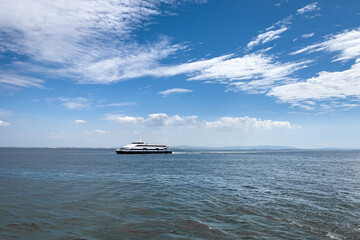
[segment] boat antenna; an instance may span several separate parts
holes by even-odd
[[[142,142],[142,136],[140,136],[140,138],[139,142]]]

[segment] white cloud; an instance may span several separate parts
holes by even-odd
[[[300,82],[274,87],[267,95],[276,97],[282,101],[290,103],[295,106],[299,106],[310,110],[315,109],[314,102],[312,101],[337,100],[347,100],[356,102],[338,103],[334,103],[330,104],[339,107],[353,107],[357,106],[360,99],[360,60],[359,58],[353,66],[348,70],[337,72],[320,72],[318,76],[311,78],[304,82]],[[330,105],[322,105],[328,107],[329,109]]]
[[[51,105],[54,105],[56,101],[59,101],[62,106],[69,110],[78,110],[95,108],[116,107],[122,107],[135,106],[138,104],[135,102],[128,102],[108,103],[104,103],[104,100],[96,100],[83,97],[67,98],[63,97],[59,97],[57,98],[50,98],[46,99],[46,102]],[[101,102],[103,104],[96,104],[97,102]]]
[[[161,36],[156,43],[138,44],[132,37],[133,31],[138,29],[151,22],[152,17],[162,14],[159,7],[165,4],[179,5],[174,1],[170,0],[157,1],[153,0],[144,1],[140,0],[128,1],[103,0],[93,1],[80,0],[74,2],[69,0],[48,2],[44,0],[40,0],[35,2],[27,0],[8,1],[0,11],[0,28],[5,29],[0,35],[0,45],[7,50],[26,55],[32,59],[32,67],[28,68],[28,72],[23,72],[24,75],[39,71],[44,74],[48,74],[54,77],[68,77],[82,83],[99,83],[104,84],[147,76],[161,77],[187,74],[190,80],[217,80],[226,83],[245,80],[256,80],[246,88],[238,85],[231,85],[231,89],[258,89],[262,90],[281,78],[285,79],[295,71],[305,66],[305,63],[294,63],[282,64],[263,54],[247,55],[243,57],[235,57],[231,54],[209,59],[204,59],[177,65],[164,66],[161,61],[172,56],[187,47],[181,44],[171,44],[167,38]],[[266,33],[260,34],[252,45],[269,42],[277,38],[286,30],[291,16],[275,24],[272,29],[268,29]],[[63,100],[63,105],[68,109],[81,109],[89,107],[90,102],[82,99]],[[263,64],[259,66],[251,65],[244,60],[259,61]],[[42,82],[32,78],[30,83],[36,86],[41,86]],[[96,107],[110,106],[110,104],[100,104]],[[53,66],[56,62],[56,68],[42,66]],[[231,69],[232,73],[226,69]]]
[[[0,11],[0,28],[5,29],[0,35],[0,45],[4,49],[29,56],[33,60],[32,67],[20,69],[29,69],[22,74],[28,75],[41,69],[40,73],[47,74],[53,77],[68,77],[82,83],[100,83],[104,84],[147,76],[161,77],[182,74],[188,74],[191,79],[204,79],[206,73],[213,70],[226,60],[236,61],[242,58],[236,58],[231,55],[226,55],[205,60],[204,59],[177,65],[165,66],[161,64],[162,60],[169,58],[185,48],[182,44],[172,45],[166,37],[160,37],[156,43],[139,44],[131,38],[134,31],[151,22],[152,17],[162,14],[160,8],[163,4],[178,5],[175,1],[169,0],[158,1],[152,0],[144,1],[140,0],[128,1],[103,0],[93,1],[80,0],[74,2],[69,0],[48,2],[44,0],[40,0],[35,2],[27,0],[8,1]],[[290,22],[290,17],[275,24],[279,29],[268,29],[266,33],[260,34],[252,45],[269,42],[279,37],[281,33],[288,29],[284,26]],[[80,109],[86,107],[86,102],[76,101],[63,103],[69,109]],[[44,83],[32,78],[29,82],[40,87]],[[56,68],[43,66],[54,66],[53,63],[57,63]],[[243,75],[237,71],[235,75]],[[13,67],[20,66],[13,63]],[[37,64],[45,62],[50,64]]]
[[[158,93],[164,96],[167,96],[171,94],[181,94],[186,93],[193,92],[193,90],[181,88],[172,88],[174,89],[169,89],[162,91],[161,91]]]
[[[192,62],[177,65],[169,66],[159,66],[152,69],[145,69],[141,72],[137,72],[138,76],[146,76],[146,75],[159,77],[172,76],[182,74],[188,74],[208,68],[218,63],[220,63],[234,55],[230,54],[230,55],[226,55],[205,60],[200,60]]]
[[[298,50],[291,54],[294,55],[306,52],[310,53],[319,51],[340,52],[340,54],[333,60],[335,61],[355,59],[360,57],[360,28],[351,31],[347,30],[341,33],[331,36],[329,36],[327,40],[320,43],[314,44]]]
[[[94,134],[98,134],[102,135],[107,134],[107,132],[103,130],[95,130],[91,131],[85,131],[85,134],[89,135]]]
[[[59,96],[59,100],[63,103],[62,104],[66,109],[71,110],[80,110],[82,109],[89,108],[91,104],[90,102],[87,98],[79,97],[71,99],[60,97]]]
[[[75,120],[74,123],[81,124],[86,123],[86,121],[84,120]]]
[[[231,58],[217,63],[200,71],[190,78],[190,80],[216,80],[229,86],[229,90],[240,91],[261,92],[273,86],[277,82],[285,82],[290,80],[289,75],[300,69],[305,68],[310,61],[284,63],[276,62],[274,58],[260,53],[261,54],[249,54],[242,57]]]
[[[146,45],[137,44],[133,39],[133,31],[151,23],[151,18],[164,13],[159,7],[166,5],[176,6],[180,4],[172,0],[135,0],[131,1],[101,0],[93,1],[81,0],[73,1],[69,0],[55,1],[40,0],[36,1],[26,0],[4,1],[0,9],[0,51],[11,51],[29,58],[34,66],[33,68],[22,68],[22,74],[30,77],[35,69],[41,66],[44,74],[49,74],[53,77],[59,77],[63,76],[70,77],[80,82],[88,82],[107,83],[136,77],[138,72],[156,65],[158,61],[165,58],[184,47],[176,44],[172,46],[163,37],[156,43],[150,43]],[[10,81],[21,86],[40,86],[42,82],[35,79],[24,79],[27,81]]]
[[[111,114],[106,116],[105,119],[108,120],[115,121],[121,124],[138,124],[149,127],[166,127],[181,126],[185,127],[186,126],[191,127],[195,125],[196,123],[196,116],[192,116],[180,117],[179,115],[169,116],[167,114],[163,113],[157,113],[155,114],[149,114],[148,118],[139,117],[135,117],[119,115],[113,115]]]
[[[200,4],[204,4],[208,2],[208,0],[193,0],[195,3]]]
[[[6,127],[10,125],[10,123],[0,120],[0,126]]]
[[[26,53],[39,60],[46,60],[60,62],[66,61],[70,58],[74,57],[74,54],[80,54],[85,57],[87,52],[80,52],[84,50],[89,50],[97,44],[92,46],[81,44],[86,42],[91,45],[99,35],[106,39],[106,33],[116,33],[118,37],[122,38],[126,37],[135,29],[141,27],[143,21],[147,21],[153,16],[161,14],[161,11],[157,8],[163,3],[172,1],[143,1],[139,0],[127,1],[104,0],[92,1],[81,0],[73,1],[69,0],[59,1],[51,1],[41,0],[37,1],[25,0],[12,0],[2,4],[0,11],[0,25],[4,31],[8,39],[17,41],[8,41],[6,47],[16,51],[25,51]],[[2,41],[2,45],[7,43]]]
[[[298,50],[294,52],[290,53],[290,55],[295,55],[300,54],[305,52],[309,52],[309,53],[317,51],[318,51],[326,49],[320,44],[314,44]]]
[[[360,28],[351,31],[347,30],[327,37],[325,41],[308,46],[293,52],[292,55],[303,53],[309,53],[321,51],[325,51],[338,53],[335,57],[333,61],[343,61],[353,59],[357,59],[355,64],[352,65],[351,68],[343,71],[333,72],[322,71],[318,75],[303,82],[292,83],[274,87],[267,95],[277,97],[280,101],[289,103],[293,106],[302,108],[308,110],[319,110],[328,111],[337,108],[351,108],[359,106],[360,96]]]
[[[179,115],[169,116],[164,113],[156,113],[154,114],[149,114],[148,118],[144,119],[144,123],[148,126],[152,126],[159,127],[163,126],[167,127],[178,126],[192,126],[196,121],[197,116],[190,116],[180,117]]]
[[[131,44],[124,46],[124,49],[113,50],[105,50],[105,52],[111,52],[106,56],[93,61],[81,61],[75,64],[71,67],[62,69],[59,73],[72,77],[83,83],[101,83],[105,84],[150,75],[155,75],[157,74],[149,69],[156,69],[159,65],[159,61],[164,59],[175,53],[184,47],[180,45],[170,45],[167,39],[163,39],[155,44],[150,44],[143,46]],[[104,49],[99,50],[104,52]]]
[[[110,114],[105,117],[106,120],[114,121],[120,124],[133,125],[137,127],[177,127],[192,128],[215,129],[223,130],[230,129],[244,131],[259,129],[267,130],[282,129],[293,129],[294,127],[287,121],[281,121],[263,120],[254,118],[246,117],[223,117],[216,121],[198,121],[196,116],[182,116],[184,117],[178,115],[170,116],[164,113],[158,113],[154,114],[149,114],[148,118],[117,115]]]
[[[303,13],[311,12],[316,10],[320,10],[321,9],[317,6],[318,4],[319,3],[315,2],[314,3],[307,5],[306,6],[302,8],[297,10],[298,14],[305,14]]]
[[[204,60],[200,60],[183,64],[170,66],[162,66],[155,64],[151,59],[151,65],[138,63],[142,61],[135,60],[136,64],[130,68],[125,67],[126,71],[121,73],[116,70],[111,70],[113,77],[110,77],[111,74],[101,74],[103,83],[107,83],[121,79],[126,79],[147,76],[163,77],[168,76],[172,76],[180,74],[187,74],[190,80],[198,80],[215,81],[228,84],[229,89],[237,91],[239,90],[255,92],[262,91],[272,86],[276,81],[287,82],[290,78],[289,76],[299,69],[305,68],[310,61],[283,63],[279,62],[272,56],[268,56],[263,52],[248,54],[242,57],[236,57],[231,54]],[[98,73],[89,72],[90,75],[96,76]],[[111,64],[115,69],[120,65]],[[99,71],[103,68],[93,68]],[[126,64],[134,62],[129,60]],[[243,82],[253,80],[249,83]],[[92,81],[89,77],[88,81]],[[139,67],[137,68],[137,63]]]
[[[280,121],[264,120],[253,118],[247,117],[223,117],[217,121],[210,122],[206,122],[204,123],[206,128],[219,129],[239,129],[243,131],[246,131],[256,129],[263,129],[267,130],[280,129],[293,129],[294,127],[287,121]]]
[[[309,38],[315,35],[315,33],[307,33],[309,34],[304,34],[300,37],[305,38]]]
[[[286,27],[282,27],[276,30],[271,30],[264,33],[259,34],[256,39],[248,43],[247,47],[250,49],[260,44],[263,44],[276,39],[280,38],[280,34],[284,32],[289,29]]]
[[[96,105],[97,108],[108,107],[124,107],[131,106],[135,106],[138,104],[135,102],[118,102],[120,103],[116,103],[102,104]]]
[[[109,114],[111,115],[107,115],[105,119],[108,120],[115,121],[121,124],[137,124],[139,122],[143,122],[144,120],[143,118],[139,117],[135,117],[119,115],[115,115]]]
[[[23,76],[15,74],[0,72],[0,87],[4,88],[8,88],[27,87],[34,87],[43,88],[43,85],[44,81],[40,79],[33,77]]]

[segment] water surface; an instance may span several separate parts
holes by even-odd
[[[217,152],[205,151],[178,151],[171,155],[116,155],[114,150],[76,149],[44,149],[2,148],[0,152],[0,239],[188,239],[360,239],[360,151],[221,151]]]

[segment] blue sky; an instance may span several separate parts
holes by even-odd
[[[330,147],[360,148],[359,108],[360,100],[360,2],[356,0],[339,1],[331,0],[316,1],[266,0],[238,1],[193,0],[183,1],[161,0],[133,1],[100,0],[92,1],[0,0],[0,146],[40,147],[44,146],[111,147],[124,145],[141,137],[147,142],[165,143],[170,145],[219,146],[234,146],[277,145],[307,148]]]

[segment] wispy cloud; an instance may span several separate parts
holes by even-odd
[[[137,102],[128,102],[106,103],[107,99],[96,99],[93,97],[75,97],[71,98],[63,97],[60,97],[56,98],[48,98],[44,100],[50,105],[60,105],[64,107],[69,110],[75,110],[92,109],[96,108],[115,107],[126,107],[137,106]]]
[[[59,99],[62,103],[62,104],[66,109],[71,110],[79,110],[87,108],[89,108],[91,105],[90,101],[86,98],[80,97],[70,99],[61,97],[59,97]]]
[[[14,0],[2,5],[0,9],[0,21],[1,25],[0,40],[0,51],[4,52],[9,51],[27,57],[34,66],[41,66],[44,73],[52,73],[52,76],[67,76],[79,82],[88,82],[107,83],[135,77],[138,70],[146,69],[184,47],[179,45],[171,45],[161,37],[158,42],[141,45],[132,39],[134,30],[141,28],[146,24],[150,24],[152,17],[163,14],[161,7],[165,5],[172,6],[180,5],[172,0],[141,0],[125,1],[105,0],[93,1],[79,0],[74,2],[70,0],[49,2],[45,0],[33,1]],[[34,86],[40,87],[44,82],[35,78],[30,78],[34,73],[32,68],[22,72],[22,76],[13,77],[9,80],[9,76],[1,77],[1,82],[22,87]],[[194,1],[198,3],[204,3],[204,1]]]
[[[117,103],[113,103],[105,104],[100,104],[96,105],[97,108],[110,107],[124,107],[133,106],[137,106],[137,103],[135,102],[121,102]]]
[[[102,135],[107,134],[107,131],[103,130],[102,130],[96,129],[98,130],[86,131],[84,132],[85,134],[90,135],[94,134],[98,134]]]
[[[164,3],[169,3],[173,2],[169,0],[159,1],[154,1],[150,0],[145,2],[140,0],[126,1],[101,0],[95,1],[80,0],[73,2],[68,0],[62,1],[55,1],[49,2],[45,0],[31,1],[14,0],[2,5],[0,12],[0,21],[3,27],[2,35],[7,36],[9,40],[17,40],[15,41],[2,42],[5,48],[18,52],[23,51],[38,60],[42,60],[58,62],[65,62],[72,58],[80,55],[84,57],[90,52],[82,52],[85,50],[90,50],[100,42],[95,39],[100,36],[106,40],[106,33],[116,33],[119,38],[127,38],[134,29],[141,27],[144,21],[148,21],[151,17],[161,14],[159,7]]]
[[[139,117],[135,117],[119,115],[114,115],[110,114],[105,117],[106,121],[107,120],[115,121],[121,124],[137,124],[150,127],[168,127],[181,126],[185,127],[186,126],[188,127],[195,126],[196,122],[196,116],[192,116],[180,117],[179,115],[169,116],[167,114],[163,113],[156,113],[154,114],[149,114],[148,118]]]
[[[258,53],[248,54],[241,57],[237,57],[231,54],[204,60],[199,60],[178,65],[160,66],[147,66],[144,64],[139,67],[129,71],[123,75],[115,70],[116,76],[112,81],[112,78],[104,78],[104,81],[109,82],[121,79],[126,79],[147,76],[164,77],[182,74],[188,75],[188,80],[199,80],[219,82],[228,86],[230,90],[239,91],[262,92],[272,86],[276,82],[287,82],[292,78],[289,76],[299,69],[305,68],[310,61],[292,62],[284,63],[278,62],[274,56],[266,55],[263,51]],[[169,92],[159,93],[164,95],[183,92],[185,90],[169,90]]]
[[[151,65],[137,63],[133,66],[129,68],[123,68],[124,72],[114,71],[113,79],[107,73],[100,74],[103,78],[104,83],[108,83],[114,81],[119,81],[119,79],[127,79],[146,76],[164,77],[182,74],[187,74],[190,80],[195,80],[216,81],[228,85],[230,89],[256,92],[257,91],[263,91],[271,86],[275,81],[288,81],[291,74],[298,70],[307,66],[308,61],[284,63],[276,61],[274,57],[265,55],[264,53],[257,53],[255,54],[249,54],[242,57],[236,57],[233,55],[226,55],[205,60],[200,60],[177,65],[163,66],[158,66],[154,65],[154,61],[150,61]],[[184,93],[183,89],[182,90],[159,93],[165,96],[171,93]],[[244,82],[252,80],[251,84]],[[135,65],[140,64],[138,69]],[[115,64],[115,68],[120,66]],[[103,68],[93,68],[98,70]],[[89,74],[95,76],[97,74]],[[88,78],[88,81],[92,79]]]
[[[164,65],[162,61],[187,48],[184,44],[171,44],[168,38],[162,36],[155,42],[144,44],[136,43],[132,37],[133,31],[138,29],[151,22],[152,17],[164,14],[159,8],[164,5],[177,5],[173,0],[156,1],[152,0],[145,1],[139,0],[121,2],[112,0],[87,1],[81,0],[69,4],[69,0],[61,2],[57,1],[50,3],[44,0],[33,2],[15,0],[6,4],[0,11],[0,21],[5,30],[0,35],[0,46],[7,51],[12,51],[19,54],[24,54],[32,60],[33,67],[21,69],[30,69],[23,75],[30,75],[42,66],[41,73],[50,73],[54,76],[64,76],[75,80],[81,83],[97,83],[106,84],[146,76],[164,77],[182,74],[187,75],[189,80],[197,80],[216,81],[226,84],[230,90],[241,90],[254,92],[263,91],[277,81],[288,81],[291,74],[299,69],[306,67],[306,62],[281,63],[271,56],[266,56],[264,52],[237,57],[233,54],[225,55],[209,59],[202,59],[181,64]],[[273,25],[248,44],[249,48],[275,40],[284,32],[288,30],[287,26],[293,16],[289,16]],[[84,98],[68,99],[62,98],[62,105],[71,110],[88,108],[91,104],[89,100]],[[22,82],[18,79],[9,81],[20,86],[34,86],[41,87],[44,82],[39,79],[27,77]],[[102,107],[121,106],[114,104],[99,104],[95,107]],[[164,96],[176,92],[162,92]]]
[[[181,88],[172,88],[174,89],[169,89],[162,91],[161,91],[158,93],[166,97],[167,96],[171,94],[182,94],[186,93],[193,92],[193,90]]]
[[[10,123],[0,120],[0,126],[5,127],[9,126],[10,124]]]
[[[255,38],[247,44],[247,50],[251,50],[253,48],[258,45],[267,43],[274,40],[281,38],[281,34],[289,29],[287,26],[291,24],[291,20],[293,19],[293,15],[289,15],[289,16],[285,18],[280,20],[271,26],[267,28]]]
[[[318,7],[318,3],[316,2],[313,3],[308,5],[307,5],[304,7],[297,10],[297,13],[300,14],[304,14],[308,12],[312,12],[313,11],[321,9]]]
[[[206,121],[204,123],[206,128],[217,129],[238,129],[243,131],[247,131],[257,129],[271,130],[278,129],[293,129],[294,127],[287,121],[281,121],[263,120],[254,118],[246,117],[248,116],[244,117],[223,117],[217,121],[210,122]]]
[[[305,38],[309,38],[314,36],[316,34],[314,33],[307,33],[309,34],[304,34],[300,37]]]
[[[335,101],[332,105],[338,107],[354,107],[359,105],[360,101],[360,59],[358,59],[354,65],[348,70],[337,72],[320,72],[318,76],[309,79],[304,82],[300,82],[274,87],[267,95],[276,97],[283,102],[288,102],[294,106],[298,106],[310,110],[316,109],[315,103],[327,100],[331,100]],[[319,106],[328,108],[331,106],[325,103],[320,103]],[[342,103],[337,103],[336,100],[342,100]],[[349,101],[344,102],[347,98]]]
[[[83,124],[87,122],[84,120],[74,120],[74,123],[81,124]]]
[[[139,71],[137,74],[140,76],[147,76],[147,75],[151,76],[160,77],[173,76],[181,74],[189,74],[205,69],[222,62],[227,59],[231,58],[234,54],[228,54],[230,55],[226,55],[209,59],[204,60],[204,59],[186,63],[176,65],[162,66],[158,66],[154,68],[150,69],[144,69],[143,71]]]
[[[67,75],[83,83],[99,83],[106,84],[131,79],[153,74],[150,69],[156,69],[159,65],[159,61],[171,56],[184,47],[180,45],[170,45],[166,38],[162,38],[160,41],[154,44],[143,45],[131,44],[126,45],[123,49],[111,50],[111,49],[104,51],[110,53],[106,56],[94,61],[81,61],[73,65],[73,67],[67,67],[58,72],[61,74]]]
[[[6,73],[0,71],[0,87],[3,88],[11,88],[28,87],[32,87],[43,88],[44,80],[33,77],[17,75],[18,74]]]
[[[289,29],[286,27],[282,27],[276,30],[271,30],[260,34],[252,41],[247,44],[248,49],[252,49],[254,47],[260,44],[264,44],[266,43],[274,40],[280,38],[280,34],[284,32]]]
[[[303,53],[308,53],[324,50],[325,48],[320,44],[313,44],[315,45],[311,45],[298,50],[294,52],[290,53],[290,55],[295,55]]]
[[[151,23],[151,18],[162,14],[160,7],[166,4],[176,6],[175,2],[171,0],[156,1],[152,0],[146,1],[138,0],[121,2],[110,0],[90,1],[80,0],[73,3],[57,1],[49,3],[44,0],[33,2],[15,0],[6,4],[0,11],[0,21],[5,30],[0,35],[0,46],[7,51],[11,51],[28,56],[32,61],[33,67],[21,69],[30,69],[23,75],[31,75],[41,66],[41,73],[51,73],[51,76],[64,76],[82,83],[97,83],[106,84],[146,76],[162,77],[186,74],[192,79],[211,80],[223,78],[224,82],[253,78],[259,78],[274,79],[276,75],[280,77],[286,76],[297,69],[299,65],[272,63],[268,62],[269,67],[274,67],[270,74],[263,72],[265,67],[269,70],[268,66],[250,66],[242,60],[253,60],[257,57],[253,55],[247,55],[243,57],[236,57],[231,54],[209,59],[204,59],[176,65],[163,65],[162,60],[166,59],[185,49],[185,44],[173,44],[165,37],[160,37],[156,42],[144,44],[136,43],[132,38],[133,31]],[[248,46],[253,47],[279,38],[281,33],[286,32],[291,16],[275,24],[264,33],[258,35]],[[34,86],[41,87],[44,82],[39,79],[19,76],[16,80],[6,81],[21,86]],[[69,109],[78,109],[85,108],[90,104],[83,99],[76,99],[72,101],[63,100],[63,105]],[[263,55],[257,59],[262,58],[265,62],[272,58]],[[225,73],[226,68],[232,68],[233,74],[229,72]],[[97,107],[111,106],[104,104]],[[235,69],[235,64],[240,70]],[[240,73],[245,70],[245,74]]]
[[[286,82],[291,80],[290,75],[300,69],[305,68],[310,61],[283,63],[277,61],[271,56],[260,53],[261,54],[249,54],[242,57],[237,57],[225,60],[221,62],[217,63],[210,67],[204,69],[195,74],[189,80],[214,80],[229,86],[229,90],[238,91],[262,92],[270,88],[277,82]]]
[[[155,114],[151,114],[146,118],[140,117],[136,117],[120,115],[116,115],[110,114],[105,117],[106,120],[114,121],[120,124],[132,125],[140,127],[157,127],[161,128],[166,127],[174,127],[197,128],[227,130],[232,129],[236,130],[245,131],[260,129],[266,130],[285,129],[293,129],[294,127],[287,121],[281,121],[263,120],[254,118],[246,117],[223,117],[216,121],[198,121],[196,116],[178,116],[180,115],[169,116],[164,113],[157,113]]]
[[[303,53],[308,53],[322,51],[337,52],[341,53],[333,60],[336,61],[346,60],[358,58],[360,57],[360,28],[351,31],[347,30],[341,33],[330,36],[328,36],[326,40],[322,42],[311,45],[298,50],[292,53],[292,55]]]

